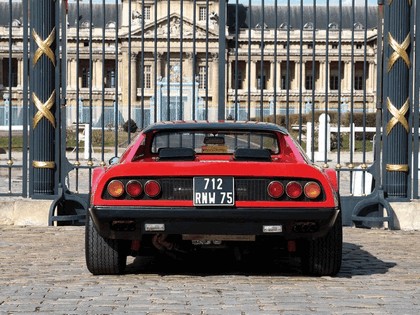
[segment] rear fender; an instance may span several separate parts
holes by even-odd
[[[331,184],[332,187],[335,192],[338,192],[338,181],[336,171],[333,169],[327,168],[329,169],[325,169],[324,172],[325,173],[327,178]]]
[[[93,169],[92,176],[92,186],[91,184],[92,192],[92,196],[93,194],[93,193],[96,189],[99,182],[101,178],[105,173],[106,171],[106,167],[97,167]]]

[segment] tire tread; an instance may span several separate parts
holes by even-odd
[[[305,253],[302,256],[302,264],[304,272],[310,275],[317,276],[335,276],[339,271],[341,267],[342,257],[342,223],[341,212],[340,212],[333,226],[327,234],[323,237],[308,241]]]
[[[120,274],[124,272],[126,264],[126,257],[120,240],[106,239],[99,235],[99,234],[95,227],[89,214],[88,213],[86,222],[85,241],[85,251],[87,268],[93,275],[111,275]]]

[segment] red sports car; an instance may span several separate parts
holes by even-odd
[[[342,224],[336,173],[331,169],[323,169],[311,163],[301,148],[292,138],[286,129],[274,124],[254,122],[157,122],[144,129],[118,160],[113,160],[110,166],[97,168],[93,170],[91,202],[86,221],[86,260],[89,271],[94,274],[119,274],[125,271],[127,255],[140,256],[151,251],[172,253],[231,247],[239,250],[252,246],[264,248],[276,247],[301,258],[303,272],[314,276],[335,275],[340,269],[342,257]]]

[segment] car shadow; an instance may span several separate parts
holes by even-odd
[[[239,257],[233,252],[222,251],[216,252],[202,253],[182,259],[174,259],[161,254],[156,257],[136,257],[131,259],[128,264],[126,269],[126,273],[131,274],[159,274],[163,276],[176,275],[206,276],[223,275],[266,276],[305,276],[302,272],[300,258],[287,256],[267,255],[252,256],[252,255]],[[339,273],[334,277],[343,278],[350,278],[354,276],[366,276],[378,274],[385,274],[390,269],[397,265],[393,262],[385,262],[362,249],[362,246],[350,243],[343,243],[343,255],[342,266]]]
[[[389,270],[398,264],[395,262],[390,262],[384,261],[376,257],[367,251],[363,250],[361,246],[356,244],[348,243],[343,243],[343,257],[342,266],[338,275],[336,276],[339,277],[350,278],[354,276],[366,276],[378,274],[386,274]]]

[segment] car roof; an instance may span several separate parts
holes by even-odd
[[[227,121],[219,121],[215,122],[205,121],[166,121],[160,122],[150,125],[143,130],[143,133],[157,132],[162,131],[179,131],[183,130],[196,131],[204,130],[209,131],[216,131],[220,130],[229,131],[244,131],[267,132],[280,132],[284,134],[288,134],[288,132],[285,128],[278,125],[272,123],[249,121],[234,121],[229,120]]]

